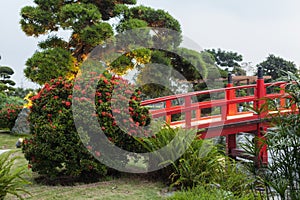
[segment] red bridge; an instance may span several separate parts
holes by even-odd
[[[143,101],[141,105],[146,106],[153,107],[150,111],[153,118],[162,118],[172,127],[194,128],[198,130],[199,137],[204,138],[211,138],[221,136],[226,136],[227,152],[231,157],[242,156],[243,152],[237,149],[236,134],[242,132],[253,133],[259,138],[264,139],[264,134],[266,130],[270,125],[267,119],[276,114],[290,113],[296,111],[296,105],[290,105],[288,96],[285,91],[286,82],[264,83],[261,67],[259,69],[256,84],[239,86],[233,86],[232,77],[228,76],[228,83],[226,88],[210,90],[199,91],[183,94],[167,96]],[[268,164],[267,145],[261,146],[261,149],[256,159],[264,164]],[[275,100],[277,103],[277,108],[272,108],[266,106],[266,99]],[[219,97],[211,99],[207,101],[197,101],[201,95],[207,95]],[[208,116],[203,115],[202,111],[206,109],[210,109],[215,113]],[[239,105],[252,105],[253,109],[247,109],[239,110]],[[239,95],[242,90],[247,92],[246,96]],[[175,105],[179,100],[184,103],[181,105]],[[257,139],[257,146],[261,140]],[[182,116],[178,119],[178,115]],[[274,89],[279,87],[279,90]]]

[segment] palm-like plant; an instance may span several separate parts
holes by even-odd
[[[289,105],[294,107],[293,112],[284,114],[280,113],[277,107],[277,102],[267,99],[265,107],[271,107],[278,111],[277,114],[273,114],[271,117],[271,122],[274,128],[269,128],[265,136],[266,140],[260,142],[267,144],[269,151],[269,156],[271,160],[268,165],[263,168],[258,169],[253,165],[247,169],[254,174],[256,179],[260,184],[264,184],[267,198],[270,199],[275,199],[275,196],[280,196],[280,199],[287,199],[296,200],[300,199],[300,125],[299,127],[300,121],[300,77],[291,73],[287,72],[287,76],[281,78],[287,82],[285,89],[286,95],[282,98],[287,98]],[[248,146],[244,146],[249,150],[248,152],[255,157],[259,151],[248,141]]]
[[[3,200],[7,194],[11,194],[14,195],[20,199],[23,199],[20,193],[20,192],[29,194],[29,192],[23,188],[26,184],[29,184],[29,182],[21,176],[27,171],[25,171],[26,167],[18,167],[14,166],[15,162],[15,161],[20,158],[18,156],[14,156],[14,151],[11,151],[0,154],[0,200]]]

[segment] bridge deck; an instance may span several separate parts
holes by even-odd
[[[204,125],[209,126],[215,124],[219,124],[220,122],[224,122],[235,119],[239,119],[239,121],[242,121],[242,119],[249,119],[249,117],[253,117],[255,113],[251,112],[243,112],[235,115],[227,116],[225,120],[222,120],[222,119],[221,115],[218,115],[210,117],[203,117],[199,119],[193,119],[191,123],[191,126],[194,127],[203,127],[200,125]],[[186,125],[185,120],[180,120],[182,121],[171,122],[171,127],[175,128],[177,127],[186,128]]]
[[[221,115],[217,115],[206,117],[202,117],[198,119],[192,119],[190,128],[197,128],[202,138],[209,138],[228,135],[232,134],[236,134],[240,132],[253,132],[258,129],[257,125],[262,122],[259,115],[258,115],[253,112],[240,112],[233,115],[227,116],[223,120]],[[181,127],[182,128],[187,128],[185,119],[178,121],[174,121],[170,123],[170,127],[175,128]],[[267,116],[271,117],[273,115],[280,113],[280,114],[293,112],[291,109],[283,109],[279,111],[268,111]]]

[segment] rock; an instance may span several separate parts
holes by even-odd
[[[16,148],[21,148],[22,146],[22,144],[24,139],[23,138],[19,138],[17,142],[16,143]]]
[[[30,128],[28,118],[30,110],[27,108],[23,108],[21,112],[18,115],[17,119],[16,119],[14,127],[13,127],[11,132],[14,134],[29,134],[30,132]]]

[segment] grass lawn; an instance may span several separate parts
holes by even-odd
[[[0,149],[15,149],[16,147],[15,145],[18,139],[20,138],[24,138],[25,136],[26,135],[21,135],[15,134],[17,135],[6,133],[0,133]]]
[[[24,178],[31,182],[31,184],[25,186],[25,189],[31,193],[31,195],[26,194],[22,194],[23,199],[36,200],[84,200],[86,199],[99,200],[171,200],[167,197],[172,195],[171,199],[176,200],[190,200],[194,199],[201,200],[212,199],[210,200],[221,199],[229,199],[242,200],[257,199],[251,194],[241,198],[227,195],[231,194],[218,189],[207,191],[207,188],[201,187],[197,188],[192,191],[177,193],[173,194],[172,192],[168,193],[168,187],[160,181],[146,178],[141,175],[129,174],[122,175],[119,178],[107,177],[103,180],[98,182],[89,184],[79,183],[75,183],[71,186],[65,186],[59,185],[53,186],[41,184],[35,181],[38,175],[27,168],[27,163],[21,150],[22,149],[17,149],[12,156],[17,156],[20,158],[15,162],[14,167],[26,167],[27,173],[23,175]],[[7,134],[0,133],[0,146],[6,148],[14,149],[15,142],[21,136],[19,135],[15,136]],[[144,168],[143,162],[139,163],[135,163],[129,163],[130,167],[140,168]],[[3,200],[13,200],[17,199],[14,195],[9,195]]]
[[[24,198],[34,200],[44,200],[49,199],[53,200],[57,199],[74,200],[93,199],[110,200],[141,200],[139,199],[148,200],[158,200],[165,199],[161,191],[165,190],[166,186],[159,182],[153,182],[137,176],[135,175],[130,175],[116,179],[100,182],[89,184],[77,184],[74,186],[52,186],[42,185],[35,182],[34,179],[35,174],[28,170],[28,172],[24,177],[32,183],[25,188],[30,192],[32,196],[25,195]],[[16,149],[15,144],[18,139],[24,136],[18,135],[12,135],[8,134],[0,133],[0,149]],[[27,162],[24,157],[20,149],[18,149],[15,154],[15,155],[20,157],[15,165],[16,166],[27,166]],[[9,194],[5,199],[6,200],[18,199],[17,198]]]
[[[28,189],[32,195],[31,197],[27,195],[24,196],[25,199],[38,200],[56,200],[54,199],[60,200],[61,199],[68,200],[72,199],[77,200],[91,199],[112,200],[141,200],[139,199],[148,200],[159,200],[164,199],[160,193],[163,187],[162,183],[157,183],[141,179],[136,177],[134,178],[124,178],[126,177],[114,180],[101,182],[90,184],[79,184],[75,186],[48,186],[36,184],[29,185],[26,189]],[[16,199],[15,197],[11,196],[7,196],[6,200]]]

